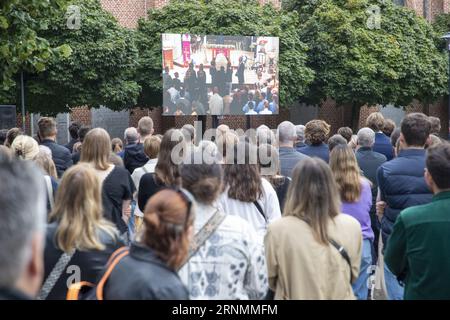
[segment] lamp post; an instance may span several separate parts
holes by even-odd
[[[450,32],[447,32],[444,36],[440,37],[446,41],[446,50],[448,51],[449,61],[449,77],[448,88],[449,92],[448,103],[448,121],[450,126]]]

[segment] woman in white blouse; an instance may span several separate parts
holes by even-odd
[[[224,166],[224,190],[219,199],[218,203],[224,212],[232,215],[236,215],[248,221],[257,233],[260,241],[263,242],[267,227],[271,222],[281,217],[281,212],[277,194],[270,182],[260,176],[260,169],[257,162],[257,148],[253,145],[245,142],[241,142],[234,146],[234,155],[227,155],[226,163]]]
[[[190,299],[213,300],[235,300],[262,299],[268,291],[267,272],[263,247],[258,238],[256,233],[247,221],[237,216],[227,214],[225,218],[200,248],[188,261],[179,273],[182,280],[188,288]],[[196,201],[196,216],[194,225],[196,233],[203,228],[208,221],[221,210],[214,204],[222,189],[222,167],[217,161],[198,164],[185,164],[180,167],[180,173],[182,180],[182,186],[192,194]],[[197,151],[205,153],[205,149]]]

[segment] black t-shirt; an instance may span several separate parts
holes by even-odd
[[[157,181],[154,173],[148,173],[143,175],[141,179],[139,184],[138,197],[138,203],[139,209],[143,212],[148,201],[152,196],[158,192],[166,187],[165,185],[161,184]]]
[[[125,200],[131,200],[134,192],[135,188],[130,175],[126,169],[116,166],[106,178],[103,183],[102,198],[103,199],[104,213],[105,218],[113,222],[122,234],[128,230],[126,223],[122,218],[122,202]]]

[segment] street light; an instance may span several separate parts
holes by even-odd
[[[440,37],[446,41],[446,50],[447,50],[449,54],[448,53],[449,59],[449,79],[448,86],[449,91],[448,106],[448,115],[449,125],[450,123],[450,32],[447,32],[444,36]]]

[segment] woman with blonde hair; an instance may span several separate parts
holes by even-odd
[[[11,145],[11,149],[14,154],[19,158],[25,160],[32,160],[39,152],[39,146],[36,140],[29,136],[23,135],[18,135],[14,140]]]
[[[283,217],[269,225],[267,234],[265,238],[265,245],[268,268],[269,287],[275,292],[275,299],[292,299],[296,300],[313,299],[335,300],[350,299],[355,299],[350,282],[358,277],[361,252],[361,232],[359,223],[353,218],[348,215],[340,214],[339,192],[331,170],[323,160],[315,158],[307,158],[299,163],[293,171],[292,180],[288,193]]]
[[[372,194],[370,181],[361,176],[360,169],[358,165],[356,157],[353,151],[349,146],[339,145],[331,152],[330,159],[330,167],[333,172],[340,194],[342,203],[340,211],[355,218],[360,224],[363,238],[360,271],[358,278],[353,285],[353,289],[356,297],[360,300],[367,300],[368,294],[368,288],[367,284],[369,276],[368,269],[372,263],[372,245],[374,238],[374,233],[371,226],[370,212],[372,205]]]
[[[54,206],[54,201],[58,187],[58,179],[56,167],[54,162],[51,156],[51,152],[46,146],[41,146],[39,151],[37,155],[32,160],[43,170],[45,183],[46,183],[47,195],[47,209],[50,214]]]
[[[94,171],[102,186],[102,199],[104,214],[105,218],[113,222],[122,235],[128,231],[127,223],[131,212],[130,205],[134,190],[134,186],[129,173],[125,168],[115,165],[110,162],[111,147],[110,136],[103,128],[96,128],[89,131],[86,135],[83,141],[80,162],[88,164]]]
[[[56,198],[55,207],[50,216],[50,223],[47,228],[46,244],[44,253],[45,273],[43,286],[39,295],[39,299],[47,299],[54,300],[66,298],[67,290],[67,285],[75,273],[81,278],[76,282],[83,281],[95,283],[110,255],[116,250],[123,245],[119,239],[119,233],[112,223],[103,218],[103,211],[101,197],[101,184],[93,168],[86,164],[79,164],[67,170],[62,179]]]

